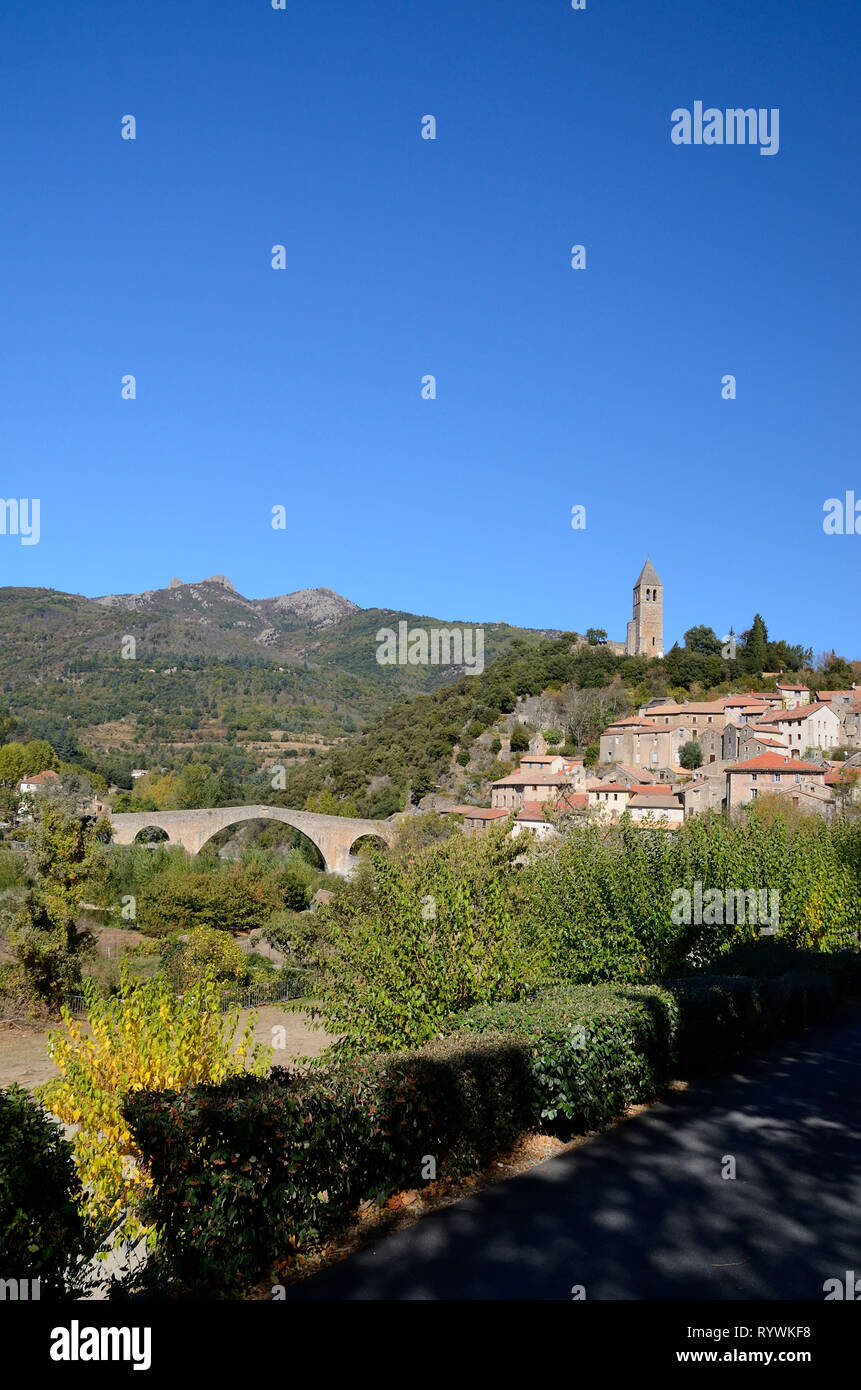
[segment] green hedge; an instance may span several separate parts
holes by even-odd
[[[673,1040],[676,1028],[676,1008],[672,993],[656,987],[622,988],[607,986],[582,986],[539,991],[533,1001],[474,1007],[458,1017],[458,1035],[463,1038],[492,1031],[518,1040],[528,1060],[531,1082],[532,1124],[564,1134],[602,1127],[631,1105],[651,1099],[669,1077],[673,1062]]]
[[[264,1271],[274,1259],[320,1240],[347,1223],[363,1198],[383,1199],[393,1191],[420,1186],[425,1157],[435,1159],[437,1178],[457,1178],[482,1166],[528,1127],[532,1118],[530,1073],[525,1051],[518,1042],[491,1036],[479,1039],[439,1041],[414,1054],[381,1056],[323,1071],[295,1073],[276,1067],[266,1078],[238,1077],[218,1086],[194,1088],[181,1093],[132,1093],[126,1100],[126,1115],[156,1184],[141,1214],[159,1227],[162,1237],[160,1264],[169,1277],[192,1289],[234,1290]]]
[[[27,1091],[15,1084],[0,1092],[0,1279],[40,1280],[39,1297],[66,1297],[77,1289],[83,1261],[94,1252],[97,1241],[84,1227],[78,1204],[82,1194],[71,1150],[59,1127]]]
[[[823,1020],[833,1014],[846,993],[841,977],[820,972],[799,972],[774,978],[710,977],[674,982],[669,985],[678,1009],[678,1028],[674,1044],[679,1075],[692,1076],[716,1070],[733,1062],[735,1058],[767,1045],[782,1036]]]
[[[238,1077],[218,1086],[173,1093],[137,1093],[126,1098],[126,1116],[155,1182],[142,1215],[161,1229],[160,1268],[170,1280],[192,1290],[233,1291],[268,1272],[274,1260],[325,1238],[350,1221],[360,1201],[423,1185],[425,1159],[434,1158],[437,1178],[456,1178],[478,1169],[530,1127],[568,1134],[603,1127],[632,1104],[651,1100],[671,1077],[709,1070],[833,1012],[851,987],[851,971],[836,969],[763,978],[701,977],[649,987],[584,986],[540,991],[531,1001],[474,1007],[457,1017],[452,1034],[415,1052],[384,1055],[303,1073],[277,1068],[266,1078]]]

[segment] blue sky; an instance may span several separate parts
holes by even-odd
[[[823,502],[860,486],[858,324],[859,126],[856,67],[861,41],[861,4],[837,0],[820,7],[783,0],[588,0],[585,12],[562,0],[289,0],[283,13],[264,0],[151,0],[146,5],[86,4],[7,2],[0,17],[0,141],[4,189],[0,229],[0,404],[3,446],[2,496],[41,499],[40,543],[0,535],[0,582],[95,594],[145,589],[223,571],[249,597],[326,584],[358,602],[457,619],[624,632],[633,582],[649,552],[665,587],[665,640],[697,622],[741,630],[760,609],[773,635],[861,657],[857,618],[861,535],[825,536]],[[780,150],[673,145],[670,112],[699,100],[716,107],[780,108]],[[587,269],[571,269],[569,247],[586,245]],[[287,246],[287,270],[271,269],[271,246]],[[586,531],[571,530],[572,505],[586,505]],[[121,377],[136,376],[137,400],[121,400]],[[287,531],[271,529],[274,505],[288,507]],[[437,377],[437,400],[421,399],[421,377]],[[721,399],[721,378],[736,375],[737,400]],[[420,139],[425,114],[437,117],[437,140]],[[137,140],[120,139],[124,115],[136,116]]]

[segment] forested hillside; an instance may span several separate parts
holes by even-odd
[[[0,730],[7,740],[48,739],[63,759],[88,765],[122,786],[129,786],[133,766],[178,768],[191,757],[214,760],[232,777],[249,777],[261,764],[260,745],[273,743],[287,757],[304,756],[308,744],[324,747],[364,727],[400,694],[435,690],[458,677],[452,667],[378,664],[376,632],[405,620],[410,626],[453,626],[443,620],[383,609],[364,610],[326,589],[248,601],[220,578],[139,594],[93,599],[46,589],[0,588],[0,695],[5,714]],[[491,662],[516,636],[535,643],[542,635],[500,624],[484,624],[485,662]]]

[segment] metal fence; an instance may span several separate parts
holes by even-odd
[[[221,997],[222,1011],[237,1005],[241,1008],[255,1008],[265,1004],[275,1003],[302,996],[307,993],[307,981],[305,975],[298,972],[292,972],[286,980],[275,982],[262,982],[240,990],[225,991]]]

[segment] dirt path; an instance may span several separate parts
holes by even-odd
[[[257,1022],[254,1034],[255,1040],[273,1048],[273,1065],[283,1065],[301,1056],[316,1056],[324,1049],[330,1039],[325,1032],[312,1030],[306,1011],[288,1011],[279,1005],[269,1005],[257,1009]],[[47,1053],[47,1029],[26,1029],[0,1024],[0,1088],[15,1082],[31,1090],[56,1074],[56,1068]],[[240,1012],[240,1029],[245,1026],[251,1011],[245,1010]],[[283,1034],[275,1031],[283,1027]]]

